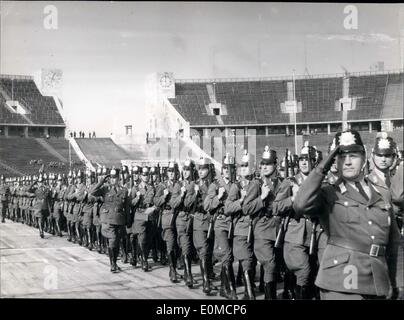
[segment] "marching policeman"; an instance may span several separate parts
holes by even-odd
[[[0,178],[0,203],[1,215],[2,223],[5,223],[6,212],[8,208],[8,205],[10,197],[10,189],[8,185],[6,183],[5,178],[6,177],[2,176]]]
[[[50,196],[51,198],[50,190],[43,183],[44,179],[42,174],[40,174],[37,181],[36,181],[29,187],[27,192],[29,196],[35,198],[35,203],[33,208],[35,217],[38,221],[38,226],[41,238],[44,238],[44,223],[45,219],[49,216],[50,210]]]
[[[108,174],[101,179],[89,194],[89,195],[97,197],[101,196],[105,199],[101,210],[105,216],[103,223],[101,232],[109,241],[109,255],[111,267],[111,272],[115,272],[121,269],[117,266],[117,260],[119,253],[119,249],[120,239],[124,232],[125,225],[127,225],[127,217],[129,210],[129,203],[128,190],[119,184],[119,169],[112,168],[109,174]],[[110,181],[108,184],[107,182],[110,177]]]
[[[57,234],[61,237],[62,235],[61,226],[61,222],[63,217],[64,195],[66,191],[67,187],[67,186],[63,184],[63,179],[61,174],[59,174],[57,178],[57,183],[55,187],[53,188],[52,193],[52,202],[53,200],[52,214],[54,226],[56,229]]]
[[[142,269],[146,272],[149,271],[148,257],[151,245],[151,224],[155,217],[154,215],[156,210],[153,202],[155,193],[155,188],[150,184],[149,168],[145,166],[142,168],[141,181],[132,188],[131,203],[135,210],[134,215],[133,232],[137,237]]]
[[[176,267],[176,257],[175,252],[176,238],[175,219],[177,214],[177,210],[182,203],[184,194],[181,190],[181,186],[177,182],[179,177],[178,164],[174,162],[170,162],[167,169],[167,181],[162,182],[157,188],[154,200],[154,204],[161,209],[161,215],[162,237],[166,244],[168,259],[170,267],[169,277],[171,282],[175,283],[178,282]]]
[[[225,203],[228,197],[232,183],[235,181],[235,167],[234,158],[227,153],[223,160],[221,174],[221,179],[216,180],[210,184],[207,195],[205,199],[205,209],[213,213],[216,218],[214,222],[215,241],[214,248],[214,255],[219,259],[221,266],[221,280],[220,295],[228,299],[237,300],[235,279],[233,267],[233,263],[234,259],[232,251],[233,223],[232,221],[233,217],[225,211]]]
[[[71,242],[71,241],[75,242],[75,234],[74,229],[72,212],[74,204],[74,201],[70,201],[70,197],[74,194],[75,190],[73,171],[69,171],[68,176],[68,184],[66,190],[64,194],[64,215],[66,218],[67,222],[67,226],[68,236],[67,241]]]
[[[336,147],[323,163],[314,169],[303,183],[292,202],[297,215],[319,216],[328,236],[328,243],[322,259],[316,281],[316,285],[321,288],[321,299],[367,299],[388,297],[397,298],[398,292],[396,281],[397,254],[399,242],[399,234],[396,221],[392,212],[390,200],[373,185],[371,181],[364,176],[364,169],[366,162],[366,153],[359,132],[352,130],[336,133]],[[340,179],[336,184],[322,187],[322,182],[336,156]]]
[[[266,145],[260,164],[261,175],[261,180],[258,186],[254,185],[247,192],[243,205],[243,213],[252,216],[254,220],[254,252],[264,271],[264,285],[265,299],[276,299],[276,294],[277,284],[275,276],[276,269],[274,245],[276,240],[277,232],[280,222],[280,217],[274,217],[273,210],[273,203],[277,193],[280,189],[281,181],[276,171],[277,157],[276,151],[270,149]]]
[[[72,226],[72,232],[74,232],[79,245],[82,245],[83,243],[82,225],[82,211],[85,201],[87,197],[87,193],[86,186],[84,182],[84,178],[80,169],[76,175],[75,184],[76,182],[75,188],[75,192],[68,195],[68,199],[73,202],[72,214],[72,218],[71,222]]]
[[[214,170],[209,159],[201,157],[198,163],[198,173],[199,179],[193,183],[193,188],[189,188],[186,193],[184,203],[186,207],[194,206],[193,233],[193,243],[198,255],[200,262],[200,267],[203,283],[203,292],[208,295],[212,289],[210,279],[213,274],[213,264],[212,260],[213,248],[213,237],[208,236],[209,224],[212,230],[211,221],[212,217],[206,209],[204,202],[208,192],[208,188],[214,176]]]
[[[240,161],[240,181],[232,184],[229,193],[229,195],[225,204],[225,212],[229,215],[234,216],[233,223],[234,227],[233,248],[233,254],[235,259],[241,263],[245,290],[243,299],[255,300],[255,295],[253,287],[254,277],[253,277],[255,265],[254,264],[254,257],[252,237],[252,220],[250,215],[244,213],[243,204],[246,199],[246,195],[250,189],[259,189],[259,181],[253,179],[253,174],[252,170],[253,162],[246,149]],[[250,201],[253,199],[247,199]]]
[[[95,197],[96,200],[93,206],[93,213],[92,213],[94,229],[95,245],[96,243],[97,251],[98,253],[102,254],[104,250],[105,242],[104,238],[101,233],[101,223],[100,210],[102,206],[103,200],[102,196],[97,196],[99,197]],[[96,173],[96,180],[98,184],[103,178],[103,172],[102,167],[98,167]]]
[[[314,166],[316,161],[316,152],[315,148],[309,145],[307,140],[301,151],[299,158],[299,173],[293,177],[284,180],[281,186],[278,194],[275,200],[275,208],[276,215],[283,216],[287,216],[284,227],[285,229],[285,241],[283,249],[283,254],[287,268],[296,275],[296,283],[295,294],[297,299],[310,299],[310,274],[311,270],[309,258],[310,240],[310,235],[313,231],[313,224],[305,217],[297,217],[294,212],[292,206],[294,198],[302,183],[307,177]]]
[[[187,198],[187,201],[184,199],[187,193],[191,194],[194,187],[194,183],[197,174],[196,173],[195,163],[192,160],[188,159],[184,162],[182,174],[181,191],[183,195],[183,202],[178,211],[178,215],[176,219],[177,241],[178,245],[181,250],[184,263],[184,281],[189,288],[192,288],[194,282],[192,272],[192,261],[191,261],[193,242],[193,204],[192,199]]]
[[[91,251],[94,247],[94,230],[93,219],[94,207],[98,199],[99,198],[91,195],[92,190],[96,187],[96,181],[95,172],[91,171],[92,170],[87,170],[86,174],[87,180],[86,178],[85,192],[86,196],[83,201],[82,213],[82,217],[83,237],[85,240],[85,246]]]

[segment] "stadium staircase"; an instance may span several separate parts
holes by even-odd
[[[381,119],[401,119],[403,116],[404,87],[403,78],[403,73],[398,75],[389,75],[388,83],[383,103],[383,106],[381,114]]]
[[[89,139],[86,138],[82,139],[71,139],[75,141],[71,144],[75,149],[81,159],[85,161],[86,163],[91,164],[95,167],[97,167],[97,164],[112,167],[112,166],[119,167],[121,166],[121,160],[130,159],[134,157],[130,154],[113,142],[111,138],[97,138]],[[78,150],[75,148],[77,143]]]

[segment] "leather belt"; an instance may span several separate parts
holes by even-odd
[[[332,237],[328,239],[328,244],[334,245],[340,247],[355,251],[361,252],[367,254],[368,254],[373,257],[382,256],[384,256],[386,252],[386,246],[382,245],[373,244],[369,245],[357,243],[353,243],[349,242],[345,239],[337,237]]]

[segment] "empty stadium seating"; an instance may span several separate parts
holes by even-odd
[[[63,163],[60,159],[46,149],[34,138],[21,138],[11,137],[7,138],[0,138],[0,161],[8,166],[15,168],[24,174],[37,174],[41,164],[30,164],[30,160],[40,160],[44,163],[46,171],[53,172],[66,172],[69,167],[68,161]],[[57,152],[69,159],[68,150],[68,141],[64,139],[49,139],[48,141]],[[83,164],[78,164],[79,159],[72,148],[71,153],[71,158],[77,168],[83,168]],[[0,174],[11,174],[0,165]],[[51,163],[57,163],[59,166],[47,166]]]
[[[289,123],[289,115],[281,112],[281,104],[287,100],[287,83],[292,80],[270,80],[266,81],[249,81],[227,82],[218,81],[214,84],[216,102],[226,105],[228,115],[220,115],[224,125],[241,124],[249,125],[254,124]],[[403,72],[372,75],[350,76],[349,81],[349,97],[356,98],[356,109],[348,112],[348,120],[359,120],[402,118],[403,93]],[[341,112],[335,110],[335,105],[343,96],[343,77],[320,77],[316,78],[296,79],[295,90],[296,100],[302,104],[302,112],[297,114],[297,122],[302,123],[339,121],[343,118]],[[169,100],[180,114],[192,125],[218,125],[216,117],[207,114],[205,106],[211,103],[207,89],[207,84],[212,85],[212,82],[176,83],[176,98]]]
[[[7,95],[14,100],[18,100],[23,106],[27,108],[30,113],[26,115],[31,122],[35,124],[64,125],[64,123],[60,114],[52,97],[42,96],[35,83],[32,79],[13,79],[5,77],[0,77],[0,85]],[[2,97],[0,101],[0,122],[9,123],[15,123],[22,124],[27,122],[21,115],[12,113],[4,107],[5,97]]]

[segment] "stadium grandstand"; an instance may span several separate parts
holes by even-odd
[[[45,95],[33,77],[0,75],[0,174],[11,175],[34,174],[42,164],[50,171],[66,172],[67,168],[88,166],[93,169],[100,165],[117,166],[126,160],[157,161],[164,161],[172,159],[182,161],[190,154],[182,150],[189,148],[194,157],[204,154],[219,162],[224,150],[216,151],[221,148],[239,154],[253,140],[256,147],[255,154],[261,153],[266,145],[281,150],[287,148],[294,151],[297,140],[294,135],[295,127],[300,144],[307,140],[325,153],[332,136],[344,127],[359,130],[369,151],[378,131],[387,131],[397,141],[399,148],[403,150],[403,108],[404,74],[402,70],[383,72],[309,76],[294,76],[278,78],[246,79],[179,80],[171,73],[156,73],[149,79],[158,90],[152,90],[146,106],[149,111],[148,142],[126,136],[115,135],[107,138],[85,139],[66,138],[66,123],[62,115],[61,101],[54,96]]]
[[[332,136],[341,129],[349,128],[359,130],[370,150],[377,132],[386,131],[392,135],[398,143],[399,148],[403,149],[403,70],[380,72],[367,72],[344,74],[303,76],[251,79],[219,79],[185,80],[174,79],[172,73],[158,74],[156,78],[172,77],[172,88],[161,90],[161,107],[153,112],[155,117],[150,120],[150,137],[159,139],[159,128],[170,123],[175,127],[167,131],[173,136],[189,136],[203,141],[212,140],[207,143],[213,146],[215,138],[222,137],[224,145],[235,134],[244,136],[245,143],[237,143],[237,149],[247,148],[247,138],[252,135],[256,137],[257,154],[263,151],[265,145],[270,145],[275,148],[284,148],[295,149],[295,126],[300,145],[307,140],[321,150],[326,151]],[[295,105],[295,110],[291,112],[290,105]]]

